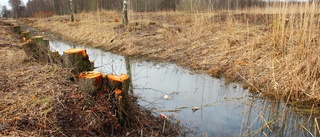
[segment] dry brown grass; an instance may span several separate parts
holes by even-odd
[[[57,16],[52,18],[40,19],[32,19],[37,21],[30,25],[34,26],[43,30],[48,30],[63,36],[65,38],[81,44],[86,44],[130,56],[142,57],[147,60],[157,60],[175,62],[182,66],[197,70],[201,72],[206,72],[214,76],[223,76],[232,81],[237,81],[241,83],[252,91],[261,93],[261,95],[279,99],[283,99],[289,103],[296,106],[319,107],[319,80],[320,76],[319,63],[319,50],[318,46],[319,42],[319,5],[315,3],[299,4],[291,4],[283,3],[280,5],[268,5],[265,9],[257,8],[253,8],[245,10],[224,11],[209,13],[197,13],[191,14],[179,12],[140,13],[130,12],[130,22],[129,28],[119,27],[119,23],[113,22],[116,18],[120,19],[120,13],[115,12],[101,11],[100,16],[95,13],[82,13],[75,16],[82,21],[71,23],[72,22],[63,23],[56,21],[65,17]],[[98,15],[100,20],[96,19]]]

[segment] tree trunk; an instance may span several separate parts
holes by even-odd
[[[128,3],[127,0],[124,0],[123,3],[122,18],[122,25],[127,26],[128,25],[128,21],[127,8]]]
[[[21,34],[23,41],[23,42],[27,42],[26,41],[31,39],[31,35],[29,31],[23,31]]]
[[[118,110],[120,122],[122,124],[124,124],[127,116],[126,113],[130,105],[128,92],[129,88],[129,76],[125,74],[121,74],[120,76],[111,75],[107,75],[109,81],[109,85],[110,91],[113,91],[115,95],[115,98],[119,105]]]
[[[32,39],[32,41],[36,43],[37,48],[38,52],[37,50],[38,53],[37,53],[39,57],[39,60],[43,62],[47,62],[49,61],[49,57],[51,52],[50,53],[49,41],[44,39],[43,36],[34,36]]]
[[[83,72],[79,74],[79,90],[87,93],[92,96],[94,96],[98,94],[102,89],[103,85],[103,78],[100,72],[93,71],[89,71],[87,72]]]
[[[70,0],[70,10],[71,14],[70,12],[71,16],[71,22],[74,22],[74,11],[73,2],[74,1]]]
[[[62,56],[63,60],[63,65],[68,68],[70,68],[72,73],[75,74],[79,74],[80,72],[87,71],[92,71],[91,63],[86,52],[86,50],[82,49],[67,49],[69,50],[65,50]]]
[[[90,66],[89,68],[92,72],[94,69],[94,61],[92,60],[90,60]]]
[[[12,26],[13,31],[18,34],[22,33],[21,32],[21,27],[19,25],[16,25]]]
[[[54,50],[55,51],[51,51],[50,58],[51,62],[55,63],[59,63],[60,65],[61,61],[61,56],[58,51]]]
[[[50,51],[49,50],[49,45],[47,45],[45,41],[44,41],[42,36],[34,36],[31,41],[24,42],[22,46],[25,52],[28,57],[36,59],[41,61],[42,62],[48,62],[49,60]]]
[[[26,55],[27,55],[27,57],[31,58],[35,58],[35,59],[39,58],[38,51],[36,43],[32,41],[29,41],[24,43],[23,42],[22,46]]]

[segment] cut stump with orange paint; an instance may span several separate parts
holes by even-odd
[[[23,42],[27,42],[26,41],[31,39],[31,35],[29,31],[23,31],[21,34]]]
[[[130,104],[128,103],[130,102],[129,99],[128,90],[129,92],[129,84],[130,80],[128,75],[126,74],[121,74],[119,75],[107,75],[109,81],[109,85],[110,91],[114,91],[115,93],[115,98],[119,104],[119,110],[122,110],[118,112],[121,116],[120,120],[121,119],[126,119],[127,116],[125,115],[126,113],[128,107],[129,109]],[[120,90],[121,92],[121,94],[117,95],[117,94]],[[121,98],[121,100],[118,99]]]
[[[93,71],[92,67],[91,66],[92,63],[90,61],[86,52],[86,50],[82,49],[69,49],[64,51],[62,56],[63,62],[63,66],[71,69],[71,72],[74,74],[79,74],[80,72],[87,71]]]
[[[94,96],[98,94],[102,89],[103,85],[103,78],[101,73],[96,71],[87,71],[85,72],[81,72],[79,75],[79,90],[87,93],[92,96]]]
[[[113,75],[107,75],[107,76],[109,80],[109,85],[110,91],[113,91],[117,89],[120,89],[123,93],[124,98],[127,99],[128,95],[129,85],[129,76],[126,74],[120,74],[119,76]]]

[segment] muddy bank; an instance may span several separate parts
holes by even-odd
[[[136,98],[132,97],[133,104],[129,109],[128,115],[132,116],[128,119],[129,124],[120,127],[112,113],[113,111],[114,102],[108,100],[107,95],[91,98],[97,102],[93,106],[84,99],[86,95],[82,92],[78,90],[78,86],[76,82],[70,80],[70,70],[63,68],[58,64],[46,63],[42,63],[33,59],[27,58],[21,46],[20,39],[21,37],[17,34],[12,33],[10,26],[6,26],[0,25],[0,32],[2,37],[0,39],[0,53],[1,58],[0,65],[0,95],[2,99],[0,101],[0,134],[4,136],[47,136],[51,135],[58,136],[120,136],[124,135],[133,136],[138,136],[142,135],[151,136],[172,136],[181,135],[178,125],[166,121],[165,129],[163,125],[165,121],[158,117],[154,116],[148,111],[138,106],[135,102]]]
[[[114,21],[122,16],[116,12],[103,11],[98,15],[95,13],[82,13],[76,15],[78,22],[69,22],[65,20],[69,16],[58,16],[42,19],[29,19],[22,21],[24,24],[36,27],[44,31],[50,31],[59,35],[65,39],[81,44],[94,47],[145,60],[154,60],[172,62],[199,72],[204,72],[216,77],[225,77],[230,81],[235,81],[239,82],[246,88],[263,96],[279,99],[283,99],[292,105],[307,107],[318,107],[319,101],[319,81],[319,62],[318,54],[320,50],[316,47],[319,29],[314,24],[314,31],[305,31],[305,25],[296,26],[301,22],[295,14],[289,17],[294,21],[287,22],[281,18],[289,16],[273,16],[268,14],[259,16],[242,14],[233,16],[232,13],[212,13],[194,14],[162,12],[158,13],[130,13],[130,23],[128,28],[122,27],[120,22]],[[314,22],[312,15],[306,14],[304,20],[311,23]],[[253,19],[257,21],[252,22]]]

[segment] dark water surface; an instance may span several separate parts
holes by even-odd
[[[295,112],[275,101],[260,99],[249,93],[246,89],[242,89],[240,85],[233,83],[226,84],[223,79],[216,79],[204,74],[190,74],[193,72],[173,64],[150,62],[142,62],[134,60],[128,61],[131,68],[128,72],[126,68],[126,62],[124,57],[97,49],[94,49],[77,45],[75,46],[62,41],[55,40],[51,40],[50,45],[52,49],[58,50],[61,55],[64,50],[75,47],[86,49],[90,59],[95,61],[96,70],[106,74],[119,74],[123,73],[126,74],[131,70],[133,89],[133,93],[139,97],[138,103],[142,106],[147,108],[156,115],[164,114],[172,121],[186,127],[189,133],[188,136],[283,136],[316,136],[318,129],[316,125],[317,121],[316,117],[309,115],[301,115]]]

